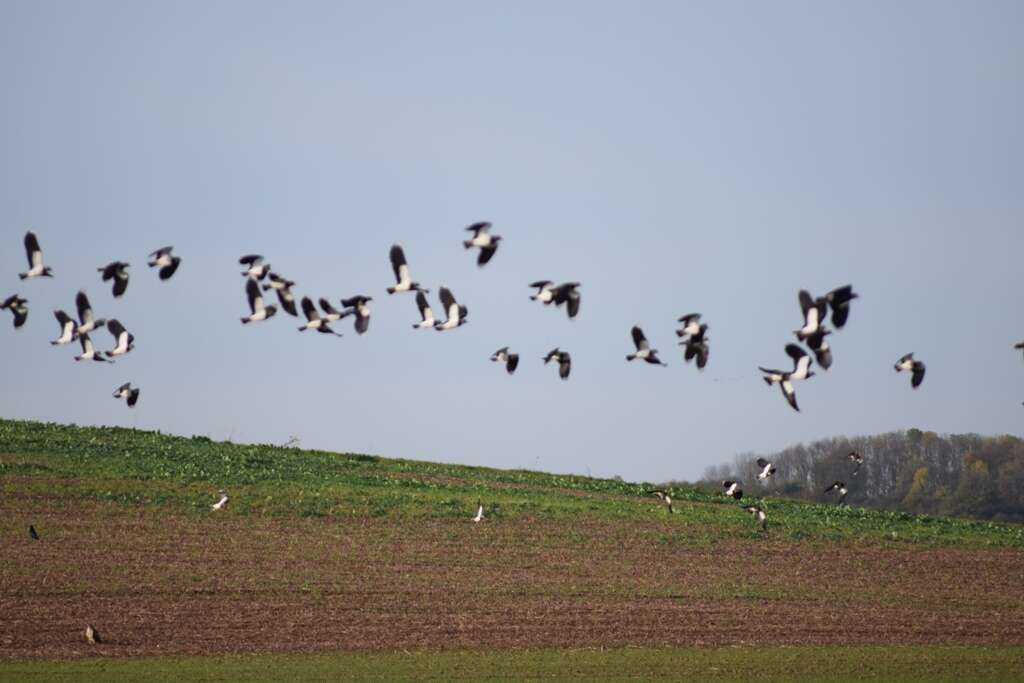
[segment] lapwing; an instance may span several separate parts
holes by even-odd
[[[350,310],[345,313],[355,315],[354,324],[354,329],[358,335],[364,335],[368,330],[371,312],[368,304],[374,298],[363,295],[357,295],[343,300],[341,300],[341,304]]]
[[[807,353],[796,344],[787,344],[784,351],[794,360],[794,367],[792,371],[786,372],[780,370],[768,369],[759,366],[758,369],[766,375],[762,378],[769,386],[778,382],[787,401],[794,410],[799,411],[792,381],[807,379],[815,374],[809,370],[811,360]]]
[[[181,262],[181,258],[172,254],[173,246],[167,246],[150,253],[147,263],[150,268],[157,267],[160,280],[165,281],[172,277],[178,268]]]
[[[426,329],[435,328],[436,322],[432,309],[427,299],[424,290],[419,290],[416,295],[416,301],[419,311],[421,319],[419,323],[413,325],[413,329]]]
[[[259,284],[256,279],[249,277],[246,281],[246,292],[249,306],[251,311],[251,315],[241,318],[241,322],[244,324],[266,320],[276,314],[277,310],[276,306],[270,305],[265,305],[263,299]]]
[[[220,499],[210,507],[214,511],[223,509],[229,501],[229,497],[225,490],[220,490],[218,494]]]
[[[709,355],[709,348],[708,341],[706,334],[708,326],[702,323],[698,325],[696,331],[683,341],[679,342],[679,345],[684,346],[684,360],[688,363],[695,358],[698,370],[703,370],[708,361]]]
[[[400,245],[396,244],[391,247],[389,256],[396,281],[396,285],[387,289],[388,294],[392,294],[410,291],[423,291],[428,293],[429,291],[422,288],[419,283],[412,281],[409,268],[404,253],[403,249]]]
[[[825,295],[825,299],[828,303],[832,311],[831,320],[836,329],[842,329],[847,320],[849,312],[849,305],[852,300],[859,297],[852,290],[852,285],[847,285],[835,289]]]
[[[62,345],[70,343],[75,339],[77,331],[77,326],[75,320],[68,316],[66,312],[58,309],[54,311],[54,315],[60,326],[60,335],[56,340],[50,341],[51,345]]]
[[[108,362],[112,362],[103,357],[102,353],[96,351],[92,342],[88,334],[79,333],[78,338],[82,348],[82,353],[74,357],[74,361],[85,361]]]
[[[24,238],[24,244],[29,267],[27,271],[23,273],[19,273],[19,278],[23,280],[36,277],[53,277],[51,268],[43,264],[43,255],[37,237],[32,231],[28,231]]]
[[[269,273],[271,268],[270,264],[263,262],[263,256],[253,254],[244,256],[239,259],[239,264],[247,266],[247,269],[241,273],[244,276],[261,280]]]
[[[814,299],[808,291],[801,289],[798,296],[804,320],[804,324],[800,329],[795,331],[799,340],[803,341],[817,332],[827,313],[828,304],[825,298]]]
[[[567,380],[571,371],[571,358],[568,352],[562,351],[558,348],[555,348],[544,357],[544,363],[547,364],[552,361],[556,361],[559,366],[559,375],[562,380]]]
[[[827,494],[834,490],[838,491],[839,497],[838,502],[839,506],[843,504],[848,493],[845,483],[837,480],[824,490],[824,493]]]
[[[477,262],[477,266],[482,266],[489,262],[498,248],[498,243],[501,241],[502,237],[498,235],[492,235],[488,232],[492,226],[490,222],[477,222],[467,227],[466,230],[474,233],[473,237],[463,242],[465,248],[469,249],[473,247],[479,247],[480,251]]]
[[[656,496],[658,498],[666,505],[670,513],[674,513],[673,503],[672,498],[669,492],[662,490],[653,490],[646,492],[650,495]]]
[[[138,388],[133,388],[130,382],[122,385],[112,394],[115,399],[127,399],[127,404],[129,408],[134,407],[139,399],[140,391]]]
[[[92,624],[87,624],[84,633],[85,640],[92,645],[102,643],[100,635],[97,629]]]
[[[445,321],[439,321],[435,322],[435,330],[442,331],[453,329],[459,327],[467,322],[468,309],[464,306],[457,303],[451,291],[446,287],[440,287],[439,295],[443,309],[447,317]]]
[[[531,283],[528,287],[537,288],[537,293],[530,295],[530,300],[538,301],[546,305],[551,304],[554,297],[553,290],[554,282],[547,280],[542,280]]]
[[[79,335],[86,334],[101,328],[105,327],[107,321],[103,319],[95,320],[90,303],[83,289],[76,294],[76,304],[79,321],[76,333]]]
[[[568,282],[560,285],[552,290],[552,297],[557,307],[567,303],[567,312],[569,319],[574,319],[578,314],[581,302],[581,296],[578,289],[581,286],[579,282]]]
[[[115,298],[119,298],[125,293],[129,283],[129,275],[126,269],[130,267],[128,263],[116,261],[96,269],[102,274],[102,280],[105,282],[113,280],[112,287],[112,293]]]
[[[762,531],[767,532],[767,516],[764,509],[758,505],[752,505],[744,507],[744,510],[752,514],[761,525]]]
[[[320,317],[327,323],[335,322],[342,319],[351,314],[351,311],[340,311],[332,305],[328,299],[324,298],[320,298],[318,302],[321,310]]]
[[[642,330],[639,326],[633,326],[631,332],[633,341],[636,348],[636,352],[626,356],[626,360],[631,362],[636,359],[640,359],[649,364],[653,364],[663,366],[668,366],[657,357],[658,349],[652,349]]]
[[[37,541],[41,539],[37,531],[34,527],[34,525],[30,525],[28,532],[31,539]]]
[[[777,469],[772,463],[763,458],[757,458],[756,463],[761,470],[757,476],[758,479],[763,481],[766,480],[776,473]]]
[[[3,301],[0,305],[0,310],[6,309],[11,311],[13,315],[13,324],[14,328],[20,328],[25,324],[29,311],[27,306],[28,300],[21,298],[18,294],[14,294]]]
[[[1020,350],[1024,350],[1024,341],[1021,342],[1016,344],[1015,344],[1014,348]]]
[[[303,297],[301,301],[301,307],[307,321],[306,323],[298,328],[300,332],[308,330],[315,330],[321,333],[328,334],[333,334],[337,336],[341,336],[329,327],[328,320],[321,318],[313,301],[308,297]]]
[[[856,476],[860,468],[864,461],[863,456],[856,452],[852,451],[846,456],[854,465],[854,469],[851,476]]]
[[[732,498],[739,501],[743,496],[743,492],[738,481],[732,480],[726,480],[721,483],[724,489],[724,495]]]
[[[519,358],[518,354],[509,352],[509,347],[502,347],[495,352],[491,357],[490,360],[495,362],[505,363],[506,370],[509,375],[513,374],[518,366]]]
[[[477,509],[476,515],[472,519],[473,523],[478,523],[484,519],[484,507],[481,501],[478,500]]]
[[[819,326],[818,331],[807,337],[806,342],[809,348],[814,352],[817,363],[824,370],[828,370],[832,363],[832,356],[831,349],[825,337],[832,332],[823,326]]]
[[[115,348],[105,353],[108,358],[126,354],[134,349],[134,336],[128,332],[120,322],[116,319],[112,319],[107,322],[107,329],[115,339]]]
[[[692,336],[700,333],[700,325],[701,313],[691,313],[680,317],[677,322],[683,326],[676,331],[676,335],[681,338],[688,335]]]
[[[913,358],[914,353],[908,353],[899,359],[894,367],[896,372],[907,371],[911,371],[911,382],[912,388],[918,388],[922,382],[925,375],[925,364]]]
[[[298,313],[295,301],[295,297],[291,290],[295,283],[274,272],[269,272],[268,275],[269,284],[262,284],[262,291],[275,290],[282,309],[291,315],[297,317]]]

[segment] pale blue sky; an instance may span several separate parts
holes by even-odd
[[[1024,362],[1010,347],[1024,337],[1020,292],[1024,238],[1024,5],[1017,2],[484,3],[6,2],[0,12],[0,297],[17,291],[30,300],[30,323],[17,333],[0,317],[4,374],[0,415],[86,424],[116,424],[245,441],[282,442],[297,434],[305,446],[435,460],[654,479],[691,478],[740,451],[773,449],[819,437],[907,428],[1022,434]],[[335,299],[362,292],[375,296],[370,334],[335,339],[298,333],[290,316],[242,328],[245,298],[236,258],[261,252],[305,294]],[[801,415],[761,382],[755,366],[786,364],[783,348],[800,322],[796,293],[803,286],[818,294],[851,281],[859,293],[846,330],[832,336],[835,366],[798,387]],[[79,287],[86,287],[99,314],[121,319],[137,338],[137,350],[111,367],[76,365],[73,347],[52,348],[54,306],[70,309]],[[413,332],[417,312],[411,295],[389,297],[388,247],[402,242],[416,278],[432,289],[446,283],[470,310],[471,324],[451,333]],[[712,354],[704,374],[682,363],[673,332],[676,316],[700,310],[709,324]],[[577,321],[529,301],[527,283],[540,278],[582,281],[583,308]],[[482,271],[460,245],[465,224],[490,219],[506,241]],[[57,278],[20,283],[23,232],[34,227]],[[671,368],[626,364],[632,324],[640,322]],[[143,263],[148,252],[170,243],[186,261],[173,280],[161,284]],[[134,264],[126,298],[115,302],[94,269],[116,258]],[[891,365],[909,350],[928,364],[928,376],[917,393]],[[566,384],[539,359],[556,344],[572,353],[575,370]],[[487,357],[505,344],[524,355],[518,374],[510,378]],[[134,413],[109,395],[128,379],[144,390]]]

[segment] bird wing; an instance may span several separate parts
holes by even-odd
[[[433,312],[425,295],[422,291],[418,291],[416,297],[416,301],[422,320],[433,319]]]
[[[762,458],[757,458],[756,463],[759,468],[763,469],[769,465],[769,463],[766,459]]]
[[[259,255],[252,254],[241,257],[238,262],[243,265],[248,265],[251,267],[255,266],[263,262],[263,257]]]
[[[392,267],[396,281],[400,284],[409,281],[409,273],[407,264],[402,247],[396,244],[392,246],[389,254]]]
[[[264,306],[259,285],[256,280],[250,277],[246,283],[246,292],[251,312],[254,314],[264,310]]]
[[[698,313],[690,313],[679,318],[678,322],[683,324],[684,326],[688,325],[692,321],[699,321],[702,315]]]
[[[901,364],[909,360],[913,360],[913,353],[908,353],[901,357],[897,362],[897,364]]]
[[[509,374],[514,373],[518,366],[519,360],[519,355],[514,353],[512,354],[508,354],[506,364],[506,369]]]
[[[76,294],[76,303],[79,319],[83,325],[93,321],[93,316],[90,303],[83,289]]]
[[[312,300],[308,297],[303,297],[301,303],[302,310],[307,320],[310,321],[318,320],[320,316]],[[321,305],[328,302],[322,299]],[[327,308],[333,310],[328,303]]]
[[[816,306],[813,298],[807,290],[801,289],[798,294],[798,298],[803,317],[807,320],[808,312]]]
[[[699,370],[703,369],[707,364],[709,356],[709,346],[705,343],[701,343],[697,349],[697,366]]]
[[[922,382],[925,375],[925,365],[920,362],[915,362],[912,371],[912,387],[917,388]]]
[[[456,301],[451,291],[446,287],[440,287],[439,295],[443,309],[446,313],[450,313],[453,306],[457,306]]]
[[[173,250],[173,246],[168,246],[159,249],[153,252],[148,256],[151,258],[157,258],[164,255],[169,254]]]
[[[562,379],[568,379],[571,369],[571,358],[569,352],[561,352],[559,356],[559,374]]]
[[[649,344],[642,330],[639,326],[633,326],[631,332],[632,338],[637,350],[640,351],[649,349]]]
[[[61,310],[55,310],[54,315],[60,325],[62,330],[69,323],[74,324],[74,321],[67,315],[65,311]]]
[[[796,344],[791,343],[786,345],[785,350],[786,354],[794,361],[794,369],[801,359],[808,357],[806,352]]]
[[[115,281],[113,287],[113,294],[115,297],[119,297],[123,295],[128,287],[129,279],[128,272],[119,269],[115,271]]]
[[[482,266],[486,264],[490,261],[497,249],[497,243],[492,243],[490,246],[481,248],[478,258],[477,263],[478,266]]]
[[[162,280],[167,280],[176,272],[181,262],[181,257],[172,257],[170,264],[164,267],[159,270],[159,278]]]
[[[479,236],[480,233],[487,233],[491,226],[491,222],[477,222],[472,224],[465,228],[466,231],[470,231],[474,233],[474,237]]]
[[[331,303],[325,298],[319,298],[319,304],[321,308],[326,314],[334,316],[335,315],[341,315],[339,311],[331,305]],[[304,300],[302,305],[305,313],[306,310]],[[313,309],[315,314],[315,307],[314,309]],[[307,317],[308,319],[308,312]]]
[[[799,412],[799,408],[797,402],[794,389],[792,383],[788,380],[781,380],[780,386],[787,401],[793,409]]]
[[[94,352],[94,347],[88,334],[83,334],[79,337],[81,346],[83,351],[83,355],[87,355]]]
[[[107,328],[114,337],[116,341],[126,330],[122,324],[116,319],[110,319],[107,324]]]
[[[25,235],[24,242],[27,258],[30,268],[35,268],[42,265],[42,252],[36,235],[29,230]]]
[[[542,289],[551,285],[553,281],[544,280],[540,280],[542,281],[537,281],[529,284],[528,286],[534,288],[538,288]]]

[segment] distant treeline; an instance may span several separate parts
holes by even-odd
[[[998,521],[1024,521],[1024,441],[1012,436],[986,437],[974,434],[944,435],[911,429],[874,436],[829,439],[789,448],[773,455],[739,454],[733,464],[706,468],[702,484],[717,485],[724,479],[740,479],[749,495],[777,495],[824,502],[835,500],[822,492],[835,480],[845,481],[849,490],[847,504],[919,513],[965,516]],[[764,457],[776,465],[777,473],[765,484],[756,478],[760,470],[755,463],[756,457]],[[859,468],[847,457],[850,452],[859,453],[865,459]]]

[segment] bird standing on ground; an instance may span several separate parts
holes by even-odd
[[[96,269],[102,274],[102,280],[105,282],[113,280],[112,293],[115,298],[119,298],[125,293],[129,283],[129,275],[126,269],[130,267],[128,263],[117,261]]]
[[[251,311],[251,315],[241,318],[241,322],[245,324],[262,321],[271,317],[277,312],[277,308],[272,305],[265,305],[260,288],[259,284],[255,278],[249,277],[246,281],[246,292],[249,305]]]
[[[518,366],[519,358],[518,354],[509,352],[509,347],[502,347],[493,354],[490,359],[493,362],[499,362],[504,363],[508,374],[513,374]]]
[[[3,301],[0,305],[0,310],[6,309],[11,311],[13,315],[13,325],[16,329],[21,327],[25,324],[28,314],[27,299],[20,298],[18,294],[14,294]]]
[[[434,328],[437,322],[434,317],[433,311],[427,299],[424,290],[417,291],[416,300],[421,319],[419,323],[413,325],[413,329],[427,329]]]
[[[273,272],[268,273],[269,284],[262,284],[262,291],[274,290],[277,294],[278,299],[281,306],[286,312],[293,316],[298,316],[294,295],[291,290],[295,283]]]
[[[758,479],[764,481],[776,473],[776,468],[772,463],[763,458],[757,458],[756,463],[761,470],[757,476]]]
[[[106,357],[111,358],[119,355],[123,355],[133,350],[134,346],[134,336],[128,332],[120,322],[116,319],[112,319],[107,322],[107,328],[115,340],[115,348],[106,352]]]
[[[74,340],[77,330],[77,326],[74,320],[63,310],[55,310],[54,315],[60,326],[60,335],[56,340],[50,341],[51,345],[62,345],[67,344]]]
[[[23,280],[36,277],[53,277],[51,268],[43,264],[43,255],[37,237],[32,231],[28,231],[24,238],[24,244],[29,267],[27,271],[19,274],[19,278]]]
[[[219,500],[211,506],[211,510],[215,511],[223,509],[229,501],[229,496],[224,489],[218,491]]]
[[[87,624],[84,633],[85,640],[90,644],[94,645],[102,642],[100,635],[97,629],[90,624]]]
[[[635,359],[639,359],[651,364],[665,366],[667,365],[658,358],[658,349],[652,349],[642,330],[639,326],[633,326],[631,332],[633,341],[636,348],[636,352],[626,356],[626,360],[631,362]]]
[[[764,368],[759,366],[759,370],[766,375],[762,378],[769,386],[778,382],[787,401],[794,410],[799,411],[792,381],[807,379],[815,374],[809,370],[811,360],[807,353],[796,344],[788,344],[785,348],[786,353],[794,360],[794,369],[790,372]]]
[[[132,387],[130,382],[122,385],[112,394],[115,399],[127,399],[127,404],[129,408],[136,406],[140,393],[140,389]]]
[[[571,358],[569,353],[561,350],[557,347],[544,356],[544,363],[547,364],[551,361],[556,361],[559,366],[559,375],[562,380],[567,380],[571,371]]]
[[[443,310],[448,318],[443,322],[439,321],[435,322],[435,329],[439,331],[444,331],[456,328],[468,322],[467,318],[468,310],[465,306],[459,305],[451,291],[447,287],[441,286],[439,294]]]
[[[178,268],[181,262],[181,258],[171,254],[173,247],[169,246],[156,250],[150,254],[147,264],[150,268],[159,267],[158,273],[160,280],[165,281],[172,277]]]
[[[738,481],[732,480],[726,480],[721,483],[724,489],[724,495],[732,498],[736,500],[742,499],[743,493]]]
[[[76,305],[79,319],[79,323],[76,332],[77,335],[86,334],[100,328],[105,327],[106,323],[105,319],[95,320],[90,303],[83,289],[76,294]]]
[[[478,501],[477,508],[476,516],[471,520],[475,523],[478,523],[483,520],[484,516],[484,507],[479,499]]]
[[[839,498],[837,504],[841,505],[843,504],[848,493],[845,483],[837,480],[824,490],[824,493],[827,494],[834,490],[837,490],[839,494]]]
[[[343,315],[354,315],[354,329],[358,335],[364,335],[368,330],[370,319],[370,309],[368,303],[374,299],[364,295],[358,295],[341,300],[341,304],[350,310],[345,311]]]
[[[764,509],[758,505],[752,505],[744,507],[744,510],[752,514],[758,521],[761,525],[762,531],[767,532],[767,517]]]
[[[896,372],[907,371],[911,371],[911,384],[914,389],[918,388],[922,382],[925,374],[925,363],[913,359],[914,353],[908,353],[899,359],[894,367]]]
[[[498,235],[492,235],[488,232],[492,226],[490,222],[479,222],[471,224],[466,230],[474,233],[473,237],[463,242],[465,248],[469,249],[473,247],[479,247],[480,251],[477,262],[478,266],[482,266],[489,262],[498,248],[498,243],[501,241],[502,237]]]
[[[674,513],[673,503],[672,498],[669,492],[662,490],[653,490],[648,492],[648,495],[652,495],[658,497],[667,507],[670,513]]]
[[[396,244],[391,247],[389,256],[396,281],[396,285],[387,289],[388,294],[392,294],[409,291],[422,291],[427,292],[430,290],[425,290],[417,283],[412,281],[409,268],[402,247]]]

